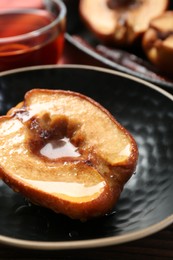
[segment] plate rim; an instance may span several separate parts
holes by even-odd
[[[173,223],[173,215],[171,215],[158,223],[150,226],[139,231],[133,232],[123,235],[109,237],[94,239],[83,240],[54,242],[45,242],[34,240],[33,241],[29,240],[19,239],[13,238],[6,236],[0,235],[0,243],[7,245],[9,245],[15,247],[28,249],[43,250],[65,250],[76,249],[97,248],[104,247],[122,244],[127,242],[131,242],[136,240],[141,239],[160,231],[168,226]]]
[[[162,87],[172,90],[173,88],[173,82],[160,79],[157,79],[151,78],[148,76],[139,72],[135,71],[109,59],[103,56],[99,53],[92,49],[92,45],[91,48],[91,49],[86,46],[79,41],[75,40],[71,34],[67,32],[65,34],[65,38],[67,42],[74,46],[76,48],[81,51],[100,62],[105,65],[110,67],[110,69],[114,69],[119,71],[123,73],[127,73],[132,76],[137,77],[153,84],[158,84]]]
[[[25,67],[0,72],[0,77],[5,76],[10,74],[14,74],[27,71],[47,69],[56,69],[61,68],[78,69],[89,70],[93,70],[110,74],[112,74],[123,77],[128,79],[133,80],[157,91],[166,96],[172,100],[173,100],[173,94],[170,93],[167,89],[163,89],[163,88],[151,82],[148,82],[147,80],[139,78],[138,77],[133,75],[127,74],[125,72],[121,72],[111,68],[105,68],[97,66],[90,65],[76,64],[57,64],[51,65],[53,64],[49,65],[41,65]]]
[[[155,233],[160,231],[173,223],[173,214],[170,215],[163,220],[146,228],[144,228],[138,231],[130,232],[126,234],[108,237],[99,238],[93,239],[77,240],[73,241],[55,241],[57,242],[51,241],[49,242],[33,240],[29,240],[14,238],[8,236],[0,235],[0,243],[16,247],[24,248],[28,249],[49,250],[76,249],[88,248],[103,247],[121,244],[139,239],[144,238]],[[75,69],[90,70],[99,72],[103,72],[107,74],[110,74],[126,78],[139,83],[165,96],[173,102],[173,95],[165,90],[154,84],[144,80],[128,74],[110,69],[93,66],[87,65],[61,65],[57,64],[55,65],[50,65],[34,66],[16,69],[11,70],[0,73],[0,77],[7,76],[13,74],[30,71],[36,70],[57,69]]]

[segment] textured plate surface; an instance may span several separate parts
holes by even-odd
[[[14,192],[10,189],[2,182],[0,182],[0,241],[4,243],[31,248],[51,249],[89,247],[107,245],[121,243],[143,237],[159,230],[173,222],[173,205],[172,201],[173,193],[173,140],[172,136],[173,130],[173,97],[166,92],[150,84],[135,78],[108,70],[89,67],[69,66],[47,66],[14,71],[0,74],[0,111],[3,115],[8,109],[16,104],[23,99],[25,92],[33,88],[67,89],[80,92],[91,97],[100,103],[110,111],[117,119],[117,120],[129,130],[135,138],[139,148],[139,160],[137,169],[135,174],[126,185],[122,193],[119,201],[111,214],[96,220],[92,220],[85,223],[71,220],[64,216],[56,214],[49,210],[37,206],[33,206],[20,195]]]

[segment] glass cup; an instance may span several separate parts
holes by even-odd
[[[64,42],[64,36],[66,21],[66,8],[64,4],[61,0],[33,0],[25,1],[17,0],[15,5],[10,5],[4,8],[0,8],[0,71],[29,66],[52,64],[56,64],[62,53]]]

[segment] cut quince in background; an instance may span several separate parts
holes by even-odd
[[[118,199],[122,190],[124,185],[134,172],[138,155],[136,143],[131,135],[112,117],[108,111],[95,101],[81,94],[73,92],[60,90],[46,90],[36,89],[28,92],[25,96],[25,100],[9,111],[7,115],[0,117],[0,176],[6,183],[16,191],[20,192],[34,203],[38,204],[75,219],[85,220],[94,217],[100,216],[110,211]]]
[[[121,47],[131,45],[145,32],[148,27],[150,21],[162,13],[167,9],[170,0],[93,0],[80,0],[79,9],[80,14],[83,20],[89,29],[100,39],[105,42],[114,44]]]
[[[144,51],[149,60],[160,70],[167,73],[171,75],[173,74],[173,11],[167,11],[160,16],[152,20],[150,24],[149,28],[144,35],[142,43]]]

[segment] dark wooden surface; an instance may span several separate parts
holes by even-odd
[[[22,249],[0,244],[0,260],[10,259],[13,260],[18,259],[22,260],[26,259],[29,260],[40,259],[44,259],[51,260],[56,259],[60,260],[85,259],[101,260],[103,259],[107,260],[112,259],[128,259],[133,260],[137,259],[142,260],[146,259],[159,260],[173,259],[173,225],[170,226],[159,232],[155,234],[145,238],[135,241],[119,245],[107,247],[87,249],[73,250],[60,250],[46,251]],[[66,63],[77,64],[85,64],[90,65],[103,66],[103,65],[77,50],[72,46],[66,43],[65,46],[64,54],[59,63],[62,64]]]

